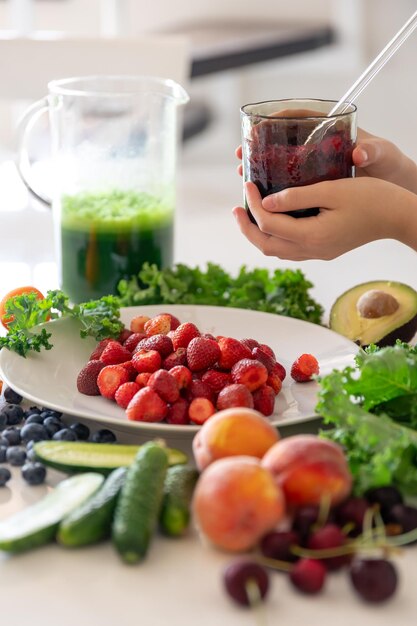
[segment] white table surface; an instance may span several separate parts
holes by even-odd
[[[230,626],[256,626],[255,616],[233,605],[222,590],[221,579],[223,569],[234,557],[203,546],[193,531],[185,539],[173,540],[156,537],[145,562],[136,566],[123,566],[109,543],[74,552],[53,545],[15,557],[0,555],[1,614],[9,626],[22,626],[25,622],[35,626],[114,626],[118,624],[125,626],[216,626],[221,623]],[[190,161],[180,186],[177,226],[176,260],[195,265],[214,260],[233,272],[242,264],[261,267],[300,267],[314,284],[313,295],[324,305],[327,315],[333,300],[346,289],[360,282],[377,279],[399,280],[417,288],[417,254],[393,241],[380,241],[352,252],[332,262],[311,261],[298,264],[265,258],[242,238],[235,225],[229,209],[241,199],[240,183],[234,175],[234,166],[205,168]],[[325,593],[314,598],[307,598],[294,592],[283,574],[271,574],[271,591],[262,625],[319,626],[335,623],[341,626],[411,626],[417,617],[417,595],[414,588],[417,575],[416,547],[407,549],[397,560],[400,576],[400,588],[394,599],[385,605],[370,607],[364,604],[351,592],[345,572],[330,575]],[[54,260],[51,216],[48,211],[28,202],[26,191],[18,183],[12,164],[0,164],[0,290],[2,294],[19,284],[35,284],[41,289],[55,288],[57,279]],[[0,520],[34,501],[62,477],[58,472],[49,471],[47,485],[36,487],[25,487],[16,469],[7,487],[0,489]]]

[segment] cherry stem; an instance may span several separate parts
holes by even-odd
[[[255,578],[248,578],[245,584],[245,590],[249,601],[249,605],[253,612],[256,622],[258,626],[267,626],[266,616],[258,583]]]
[[[268,567],[282,571],[289,572],[292,570],[293,566],[291,563],[277,559],[265,557],[260,555],[257,558],[260,563]],[[292,549],[298,546],[291,546],[291,551],[293,551]]]

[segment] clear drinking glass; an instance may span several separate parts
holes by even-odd
[[[52,204],[60,285],[74,303],[115,293],[119,280],[136,275],[144,261],[166,267],[173,263],[176,161],[178,147],[177,106],[188,101],[188,96],[182,87],[173,81],[156,77],[104,76],[91,76],[51,81],[48,86],[48,95],[29,109],[22,122],[22,134],[19,165],[20,172],[29,188],[44,201]],[[37,119],[45,112],[49,113],[52,143],[51,175],[55,180],[53,196],[51,200],[35,189],[27,152],[30,132]]]
[[[354,175],[352,153],[356,137],[356,106],[351,103],[343,114],[327,116],[337,101],[310,99],[286,99],[246,104],[241,109],[242,153],[243,174],[244,180],[254,182],[263,197],[290,187],[306,185],[326,180],[350,177]],[[295,217],[306,217],[318,214],[318,207],[288,212]],[[247,207],[251,220],[255,220]],[[319,130],[313,134],[320,124]]]

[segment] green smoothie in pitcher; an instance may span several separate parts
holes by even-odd
[[[73,302],[81,302],[99,298],[104,295],[116,294],[119,281],[137,274],[144,262],[154,263],[161,268],[171,265],[173,260],[174,205],[142,192],[115,189],[111,191],[98,193],[84,192],[74,195],[66,195],[61,198],[60,242],[61,258],[61,287]]]

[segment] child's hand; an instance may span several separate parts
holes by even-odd
[[[262,199],[256,186],[252,183],[245,183],[245,191],[248,205],[258,225],[251,222],[244,208],[238,206],[233,212],[242,233],[266,255],[297,261],[311,259],[329,260],[371,241],[386,238],[396,239],[417,250],[417,196],[397,185],[373,177],[363,177],[322,182],[304,187],[289,188]],[[315,217],[297,218],[282,214],[283,212],[320,206],[320,213]]]

